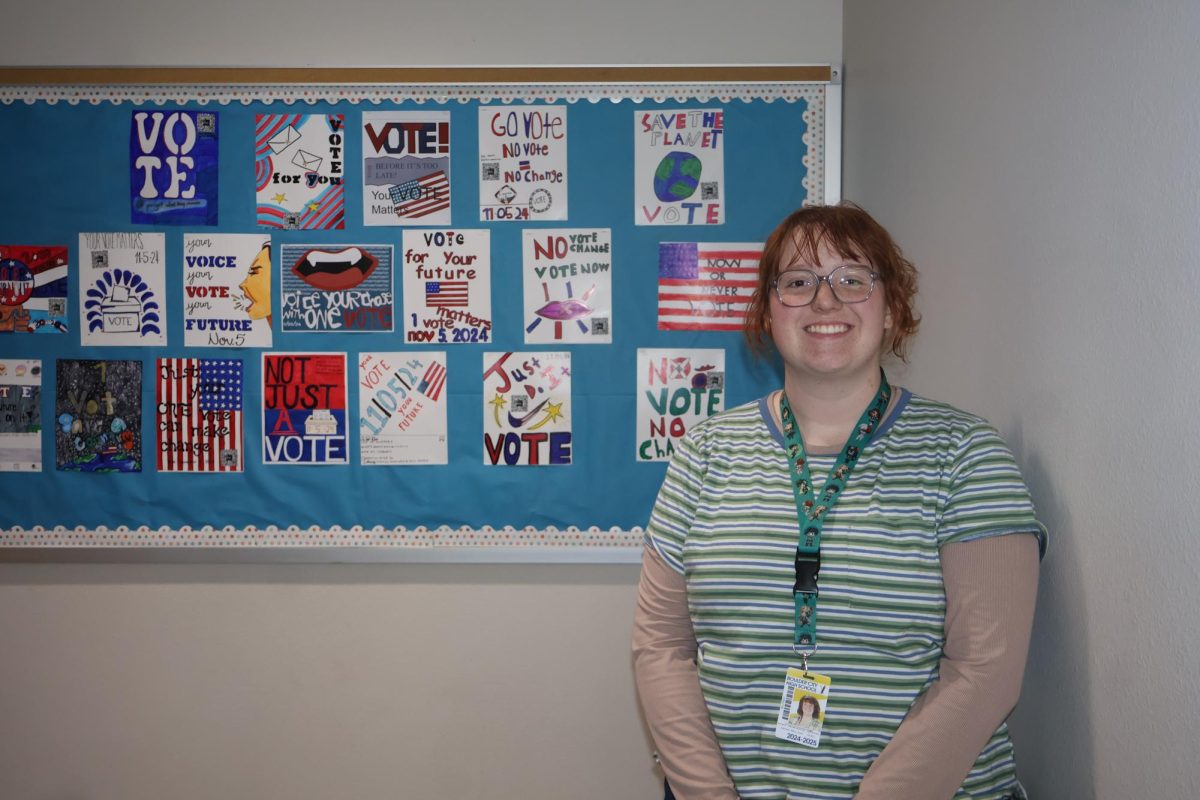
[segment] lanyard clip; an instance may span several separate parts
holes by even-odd
[[[821,563],[820,552],[804,553],[797,551],[795,558],[795,569],[796,577],[793,592],[797,594],[807,594],[814,595],[818,594],[817,578]]]

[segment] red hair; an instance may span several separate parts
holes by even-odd
[[[844,258],[864,260],[878,274],[892,322],[883,349],[906,361],[908,339],[918,330],[920,318],[914,311],[914,299],[917,292],[917,271],[913,264],[905,258],[887,230],[858,205],[844,201],[837,206],[815,206],[798,209],[785,218],[768,237],[760,260],[756,288],[747,312],[742,332],[751,350],[757,355],[765,353],[771,340],[769,308],[772,285],[780,271],[783,253],[788,242],[794,245],[800,258],[812,264],[819,264],[818,252],[822,244]]]

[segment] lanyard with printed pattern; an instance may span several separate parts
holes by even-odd
[[[826,479],[819,504],[811,479],[802,437],[785,392],[782,392],[780,413],[791,471],[792,487],[797,509],[800,533],[795,559],[796,578],[793,590],[795,613],[795,634],[793,647],[802,657],[807,671],[807,657],[817,650],[816,632],[818,588],[817,578],[820,567],[820,540],[825,516],[838,499],[860,454],[861,449],[881,421],[891,397],[891,387],[881,369],[880,385],[875,397],[862,414]]]

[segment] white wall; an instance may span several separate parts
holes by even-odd
[[[628,643],[637,577],[636,566],[393,565],[325,566],[199,565],[0,565],[0,800],[211,800],[216,797],[292,800],[378,800],[384,798],[571,800],[662,797],[634,697]],[[567,5],[545,0],[427,4],[261,0],[153,3],[48,1],[5,10],[5,23],[22,35],[8,37],[0,63],[19,66],[92,65],[404,66],[438,64],[827,63],[841,61],[841,0],[764,0],[749,6],[702,0],[649,4],[629,0]]]
[[[0,64],[28,66],[346,66],[833,63],[841,58],[841,0],[754,0],[749,4],[707,0],[559,2],[552,0],[452,0],[424,3],[363,0],[324,2],[309,0],[224,0],[149,2],[142,0],[42,0],[5,10],[6,27],[21,34],[6,37]]]
[[[1195,79],[1200,73],[1200,7],[1194,0],[962,2],[951,0],[848,0],[845,4],[845,193],[877,214],[922,269],[921,307],[926,317],[905,382],[916,389],[987,415],[1012,442],[1053,538],[1044,566],[1032,657],[1014,727],[1021,773],[1034,798],[1194,798],[1200,785],[1200,696],[1195,685],[1200,647],[1197,504],[1200,374],[1200,98]]]

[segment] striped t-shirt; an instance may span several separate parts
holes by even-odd
[[[787,669],[800,665],[793,652],[794,610],[792,595],[798,527],[784,440],[769,412],[766,399],[721,413],[693,427],[675,452],[648,525],[646,542],[686,578],[690,611],[699,647],[699,680],[727,765],[741,797],[775,800],[851,798],[872,762],[888,743],[913,702],[935,677],[943,646],[945,603],[938,548],[950,543],[1018,532],[1036,532],[1044,546],[1045,533],[1011,453],[994,429],[977,417],[902,390],[895,409],[861,452],[841,496],[826,517],[822,533],[816,652],[808,668],[833,678],[819,748],[807,748],[775,737],[775,724]],[[994,800],[1018,788],[1008,730],[1003,724],[990,739],[955,797]],[[837,455],[809,455],[808,462],[818,496]]]

